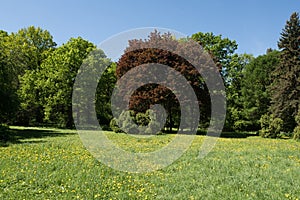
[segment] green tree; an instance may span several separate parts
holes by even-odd
[[[53,50],[57,46],[53,39],[52,35],[46,30],[44,30],[39,27],[29,26],[30,27],[21,29],[16,33],[11,33],[11,44],[10,48],[11,54],[13,60],[16,65],[22,66],[23,70],[34,70],[39,68],[41,64],[48,56],[48,52]]]
[[[247,122],[244,120],[243,115],[244,111],[243,104],[244,99],[242,97],[242,92],[243,82],[246,77],[244,73],[245,68],[253,59],[253,55],[243,54],[239,55],[235,53],[231,58],[226,72],[227,76],[226,92],[227,102],[227,115],[226,119],[225,128],[227,130],[241,131],[247,127]]]
[[[102,62],[102,66],[104,64],[107,66],[109,66],[105,71],[99,81],[96,93],[96,109],[97,117],[99,121],[99,123],[103,125],[107,125],[109,124],[111,119],[113,118],[111,110],[111,96],[117,79],[116,76],[116,64],[112,62],[108,59],[108,58],[104,57],[102,59],[98,59],[98,66],[101,65],[99,62]]]
[[[242,110],[242,122],[244,123],[243,127],[247,130],[256,131],[260,129],[260,121],[261,116],[267,113],[269,108],[271,99],[269,90],[267,89],[272,82],[272,78],[270,74],[274,71],[279,62],[279,52],[274,50],[275,51],[269,50],[267,54],[259,56],[256,58],[250,61],[250,63],[246,65],[243,71],[243,76],[241,92]]]
[[[29,110],[36,106],[42,106],[42,116],[40,116],[43,122],[54,124],[63,127],[73,127],[72,108],[71,98],[73,85],[77,72],[83,61],[87,56],[95,47],[93,44],[80,38],[71,38],[67,43],[56,49],[43,61],[39,69],[35,70],[27,70],[23,77],[21,79],[22,86],[19,92],[20,96],[22,99],[22,106],[24,110]],[[36,116],[29,116],[35,119]]]
[[[270,88],[272,93],[271,100],[271,105],[270,110],[272,114],[276,117],[281,118],[284,122],[284,131],[292,132],[296,125],[295,118],[299,108],[300,96],[300,28],[299,13],[293,13],[290,18],[287,22],[281,34],[281,38],[279,39],[278,46],[281,51],[280,58],[280,62],[277,66],[273,73],[273,82]]]
[[[24,104],[23,97],[18,95],[23,91],[22,87],[32,90],[36,91],[35,86],[33,82],[25,82],[21,80],[26,79],[29,75],[40,69],[41,64],[54,49],[55,49],[56,45],[51,34],[46,30],[44,30],[38,27],[30,26],[30,27],[21,29],[16,33],[11,34],[8,41],[7,48],[9,51],[9,57],[11,65],[15,72],[17,78],[17,91],[20,104]],[[42,104],[38,104],[38,97],[39,93],[37,92],[35,95],[31,94],[31,99],[27,98],[27,102],[24,103],[27,104],[27,109],[20,109],[15,115],[15,123],[25,125],[29,125],[29,121],[33,121],[37,123],[42,123],[43,109]]]
[[[0,97],[1,95],[0,102],[0,124],[10,122],[10,118],[12,117],[15,112],[17,108],[18,102],[16,94],[17,86],[17,74],[13,65],[12,64],[10,57],[10,51],[7,47],[9,43],[9,37],[8,33],[4,31],[0,31]]]
[[[89,53],[88,57],[84,60],[78,73],[78,83],[74,89],[73,94],[73,103],[75,111],[75,117],[77,124],[88,125],[93,125],[89,122],[93,119],[89,117],[93,114],[86,114],[95,109],[97,117],[99,123],[103,129],[108,128],[109,123],[112,118],[111,103],[111,96],[115,85],[116,79],[116,64],[112,62],[109,58],[107,58],[103,51],[99,49],[96,49]],[[94,100],[95,108],[92,108],[91,104],[89,103],[91,99]],[[97,88],[91,87],[94,83],[98,83]],[[101,75],[101,77],[97,77]]]
[[[192,39],[200,44],[212,57],[217,66],[219,66],[220,69],[225,81],[230,81],[230,75],[228,74],[228,70],[230,70],[230,63],[233,55],[238,46],[236,42],[237,41],[231,40],[228,38],[223,38],[222,35],[215,35],[212,33],[205,33],[199,32],[192,35],[191,38]]]
[[[191,38],[195,41],[199,43],[204,49],[207,52],[212,56],[212,58],[218,67],[223,78],[226,89],[227,107],[226,121],[225,125],[225,129],[230,130],[236,129],[235,122],[240,119],[241,112],[240,105],[240,83],[242,78],[241,73],[245,64],[249,61],[250,57],[249,55],[238,55],[234,53],[238,46],[235,40],[231,40],[228,38],[223,38],[222,35],[215,35],[212,33],[204,33],[200,32],[192,35]]]

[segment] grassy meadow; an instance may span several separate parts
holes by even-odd
[[[212,151],[203,159],[197,159],[200,148],[205,136],[198,135],[191,146],[182,157],[166,168],[154,172],[141,174],[121,172],[111,169],[95,159],[84,147],[76,131],[72,130],[12,127],[13,140],[0,148],[0,199],[232,199],[261,199],[265,200],[288,199],[293,200],[300,199],[300,142],[286,139],[265,139],[255,136],[235,138],[221,137]],[[137,138],[122,134],[107,132],[107,136],[123,148],[129,151],[147,152],[160,148],[170,142],[174,136],[173,134],[155,136],[150,138]]]

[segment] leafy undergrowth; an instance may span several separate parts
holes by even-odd
[[[166,168],[154,172],[141,174],[122,172],[111,169],[95,159],[83,146],[79,136],[74,131],[54,129],[21,129],[14,126],[19,142],[0,148],[0,199],[265,199],[300,199],[300,142],[289,140],[263,139],[259,137],[237,138],[220,138],[212,151],[202,159],[197,158],[204,136],[196,136],[192,145],[182,157]],[[167,135],[155,136],[149,139],[139,139],[123,134],[115,134],[107,131],[106,135],[121,147],[129,151],[151,151],[162,147],[173,139],[175,135]],[[26,135],[22,137],[21,131]]]

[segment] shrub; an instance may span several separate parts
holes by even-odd
[[[148,125],[145,131],[147,135],[148,134],[160,134],[161,130],[159,130],[160,126],[160,124],[156,121],[151,121]]]
[[[274,115],[265,114],[261,117],[260,121],[261,125],[260,135],[265,138],[276,138],[280,136],[280,133],[282,129],[283,124],[283,120],[279,118],[274,118]]]
[[[135,125],[132,123],[131,123],[134,119],[132,115],[133,113],[133,111],[123,111],[118,118],[119,119],[113,118],[110,122],[110,126],[111,130],[117,133],[125,133],[123,132],[135,134],[139,132]]]
[[[235,122],[234,123],[233,127],[235,131],[240,131],[238,132],[245,130],[243,131],[247,130],[248,127],[252,127],[251,126],[253,122],[244,120],[238,120]]]
[[[123,111],[120,115],[118,120],[118,124],[121,129],[127,133],[133,134],[137,134],[139,131],[134,123],[135,123],[134,116],[134,112],[132,111]]]
[[[119,115],[118,119],[114,118],[110,121],[110,126],[111,130],[117,133],[124,132],[132,134],[160,134],[161,132],[161,128],[165,122],[165,120],[159,120],[161,116],[157,116],[157,115],[154,110],[149,109],[144,113],[139,113],[135,114],[134,111],[124,111]]]
[[[146,116],[148,117],[149,121],[148,125],[145,131],[147,135],[148,134],[160,134],[161,132],[160,128],[162,128],[161,124],[162,120],[160,119],[159,118],[155,112],[155,111],[149,109],[149,110],[146,111]]]
[[[261,129],[259,132],[260,136],[265,137],[267,137],[269,133],[269,124],[270,118],[269,120],[269,115],[265,114],[263,115],[262,115],[260,119]]]
[[[112,120],[111,118],[110,125],[111,130],[115,132],[115,133],[119,133],[124,132],[122,130],[118,125],[117,119],[115,118],[113,118]]]
[[[298,140],[300,139],[300,125],[299,125],[295,127],[293,135],[293,139]]]
[[[139,133],[139,131],[135,125],[136,124],[132,124],[134,123],[133,120],[129,114],[128,114],[124,120],[124,117],[122,121],[120,121],[122,125],[121,124],[122,130],[124,130],[126,133],[135,134]]]
[[[147,126],[149,124],[150,120],[150,116],[146,113],[137,113],[135,117],[135,121],[136,121],[138,125],[143,126]]]
[[[293,139],[298,140],[300,139],[300,109],[298,109],[298,112],[295,118],[295,120],[297,124],[297,125],[294,130],[293,137]]]

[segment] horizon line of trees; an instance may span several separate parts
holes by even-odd
[[[143,41],[135,40],[129,41],[129,46],[118,61],[114,62],[92,43],[79,37],[71,39],[60,46],[55,43],[51,34],[46,30],[32,26],[21,29],[15,33],[10,33],[0,30],[0,124],[31,126],[52,126],[64,128],[74,128],[74,122],[72,114],[72,88],[79,69],[83,63],[92,66],[104,65],[109,66],[99,81],[95,97],[97,118],[103,127],[116,130],[118,119],[113,119],[110,102],[110,98],[117,80],[133,67],[148,63],[158,63],[170,66],[184,75],[190,82],[196,94],[201,112],[204,116],[200,122],[200,128],[206,128],[210,119],[210,97],[205,83],[202,78],[188,62],[169,52],[160,50],[146,49],[135,51],[129,51],[158,41],[168,41],[178,51],[188,47],[185,41],[192,40],[200,44],[215,62],[224,81],[227,101],[227,113],[224,131],[259,131],[261,136],[276,138],[284,134],[292,136],[296,139],[300,139],[300,22],[298,13],[293,13],[283,29],[278,42],[278,50],[267,49],[266,54],[256,57],[252,55],[234,53],[238,47],[236,41],[211,33],[196,33],[185,39],[176,40],[173,36],[167,33],[163,34],[156,32],[151,33],[148,39]],[[166,126],[171,130],[180,124],[180,108],[178,102],[173,92],[161,86],[152,84],[139,88],[130,99],[131,116],[137,124],[144,125],[151,122],[148,109],[155,104],[161,104],[167,112]]]

